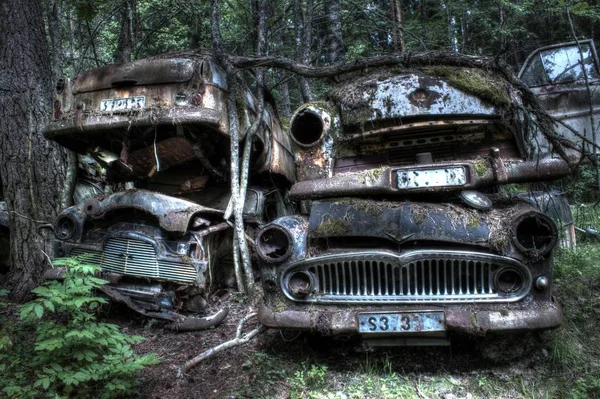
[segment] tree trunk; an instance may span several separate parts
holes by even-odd
[[[118,45],[114,59],[116,63],[123,63],[131,61],[134,33],[134,22],[133,13],[135,0],[124,0],[121,9],[121,28]]]
[[[0,172],[5,199],[10,213],[11,251],[9,282],[12,299],[23,300],[32,288],[38,285],[52,253],[53,235],[51,225],[60,209],[60,192],[66,171],[66,154],[63,149],[43,137],[42,131],[48,120],[52,109],[52,73],[40,2],[35,0],[5,0],[0,7],[0,97]]]
[[[341,14],[341,7],[340,0],[330,0],[324,2],[325,6],[325,11],[328,24],[327,26],[329,53],[329,61],[333,64],[343,60],[345,53],[342,33]]]
[[[52,68],[54,80],[53,81],[53,86],[62,76],[62,63],[63,51],[62,46],[61,23],[60,19],[61,5],[61,0],[48,0],[46,1],[48,25],[48,31],[51,43],[52,61]]]
[[[400,0],[394,0],[395,4],[396,18],[395,16],[396,23],[395,25],[398,30],[397,32],[399,41],[399,50],[400,52],[404,52],[406,48],[403,29],[403,23],[401,7]]]
[[[276,70],[275,75],[278,82],[279,91],[280,95],[279,108],[282,116],[287,117],[291,116],[291,106],[289,86],[285,71],[280,70]],[[285,18],[282,18],[281,21],[274,30],[273,37],[276,48],[275,53],[282,55],[284,55],[284,40]]]
[[[303,12],[303,0],[294,0],[293,5],[295,32],[296,56],[296,60],[303,64],[308,65],[310,62],[310,51],[312,39],[312,20],[314,0],[307,0],[306,9],[306,13]],[[312,93],[309,85],[307,79],[303,77],[299,77],[299,84],[303,103],[312,101]]]

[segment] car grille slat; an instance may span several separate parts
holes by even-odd
[[[414,251],[408,255],[398,256],[388,254],[372,255],[357,254],[326,256],[326,260],[321,261],[317,258],[291,265],[282,275],[282,287],[291,300],[304,302],[373,302],[378,303],[401,302],[477,302],[512,301],[520,299],[524,295],[522,291],[531,285],[531,276],[526,266],[516,260],[496,255],[459,251]],[[525,278],[524,289],[515,293],[498,293],[493,285],[494,272],[506,266],[519,269]],[[314,277],[315,284],[313,293],[304,298],[295,298],[286,291],[285,277],[298,270],[305,270]]]
[[[150,243],[145,241],[120,237],[118,238],[111,238],[106,241],[103,251],[99,251],[82,248],[75,248],[70,251],[71,256],[81,255],[87,253],[92,254],[88,262],[100,265],[103,271],[126,275],[192,283],[197,281],[197,270],[192,264],[181,261],[158,259],[156,253],[155,247]]]

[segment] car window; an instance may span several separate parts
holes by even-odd
[[[554,84],[559,83],[566,83],[586,79],[580,64],[581,57],[577,45],[572,46],[564,47],[546,50],[541,52],[540,55],[543,65],[550,83]],[[583,64],[587,73],[588,79],[594,80],[598,78],[598,72],[594,62],[593,54],[590,48],[589,44],[581,44],[583,59]]]
[[[545,85],[549,83],[547,77],[546,73],[539,54],[536,54],[531,60],[529,65],[523,74],[522,79],[527,86],[531,87]]]

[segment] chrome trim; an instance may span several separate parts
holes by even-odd
[[[415,250],[398,255],[381,251],[369,251],[327,255],[294,263],[282,270],[279,276],[280,287],[287,298],[295,302],[327,304],[354,303],[376,304],[453,303],[476,302],[480,303],[503,302],[515,302],[526,296],[531,289],[532,279],[529,269],[522,263],[509,257],[470,251],[446,250]],[[517,292],[506,294],[498,291],[494,286],[495,273],[503,267],[512,267],[521,272],[524,278],[522,288]],[[288,290],[289,275],[298,270],[303,270],[311,274],[315,282],[315,290],[305,298],[296,298]]]
[[[93,254],[88,262],[100,265],[103,271],[139,277],[144,277],[191,283],[196,283],[198,279],[198,272],[192,264],[178,260],[163,259],[158,257],[156,247],[149,241],[132,238],[120,237],[111,237],[106,240],[102,251],[79,248],[73,248],[70,253],[71,256],[80,255],[86,253]]]

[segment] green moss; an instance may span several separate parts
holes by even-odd
[[[528,192],[529,188],[528,184],[518,183],[513,183],[511,184],[507,184],[500,186],[501,190],[506,193],[510,194],[514,194]]]
[[[476,313],[473,312],[471,315],[471,324],[474,329],[476,329],[478,328],[477,323]]]
[[[358,201],[352,203],[352,204],[355,209],[360,212],[365,213],[369,213],[376,217],[378,217],[381,215],[382,211],[381,207],[379,206],[375,203],[371,201],[365,201],[360,200]]]
[[[341,236],[347,233],[351,230],[349,225],[345,222],[341,220],[331,220],[327,221],[322,221],[314,233],[318,236],[323,236],[327,237],[332,236]]]
[[[465,92],[476,96],[490,103],[495,106],[508,107],[511,103],[510,98],[502,84],[493,80],[489,77],[484,75],[483,71],[477,69],[461,68],[445,66],[432,67],[428,72],[445,79],[448,83],[456,88]]]
[[[489,167],[487,160],[483,159],[479,159],[474,162],[473,166],[478,177],[482,177],[486,175],[488,173]]]
[[[376,182],[381,176],[386,168],[382,167],[383,168],[372,169],[362,172],[359,174],[359,178],[361,179],[363,184],[365,184],[368,182]]]
[[[411,211],[412,213],[413,218],[416,224],[421,224],[425,223],[427,211],[423,208],[421,208],[413,207]]]
[[[475,215],[469,215],[467,223],[467,226],[471,228],[477,227],[481,225],[481,222],[479,218]]]

